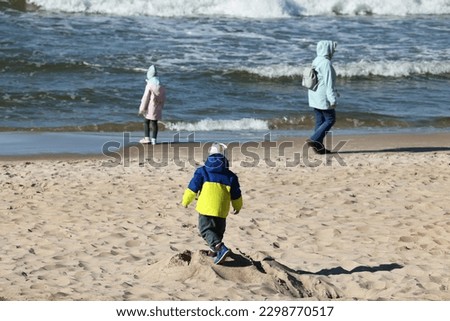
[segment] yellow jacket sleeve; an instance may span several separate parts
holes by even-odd
[[[242,196],[238,198],[238,199],[230,201],[232,202],[233,209],[238,212],[240,211],[243,205],[243,201]]]
[[[195,199],[197,194],[188,188],[187,188],[184,193],[182,201],[182,205],[185,207],[186,207]]]

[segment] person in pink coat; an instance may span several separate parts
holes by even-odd
[[[157,76],[157,71],[155,66],[151,65],[148,70],[147,73],[146,85],[139,109],[139,115],[144,116],[144,138],[140,140],[140,143],[146,144],[150,143],[155,146],[158,132],[158,120],[161,120],[162,116],[162,110],[164,106],[166,97],[165,93],[165,89],[161,84],[159,79]],[[150,137],[150,131],[151,133],[151,140]]]

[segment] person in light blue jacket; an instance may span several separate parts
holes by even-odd
[[[336,73],[332,65],[331,60],[335,51],[337,43],[332,41],[324,40],[318,42],[317,47],[317,56],[312,63],[312,67],[316,70],[318,78],[318,86],[316,90],[308,90],[308,94],[309,106],[314,109],[315,119],[315,127],[314,132],[311,137],[307,140],[308,145],[313,148],[316,153],[321,154],[331,153],[324,146],[324,139],[327,133],[335,123],[336,119],[336,115],[335,110],[337,102],[337,92],[335,88],[336,77]]]

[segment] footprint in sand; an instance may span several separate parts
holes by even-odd
[[[140,246],[141,242],[140,240],[132,240],[128,241],[124,244],[128,247],[136,247]]]

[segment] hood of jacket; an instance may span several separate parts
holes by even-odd
[[[318,57],[324,57],[331,60],[337,46],[337,42],[332,41],[328,40],[322,40],[317,43],[316,52]]]
[[[147,83],[150,83],[156,86],[159,86],[160,84],[159,77],[157,77],[157,71],[155,66],[153,65],[151,65],[148,69],[147,73],[146,78]]]
[[[152,65],[148,68],[147,73],[147,80],[157,76],[157,71],[155,66],[153,65]]]
[[[229,163],[227,158],[222,154],[218,153],[208,156],[208,157],[205,163],[205,166],[208,172],[212,172],[215,173],[227,171],[229,167]]]

